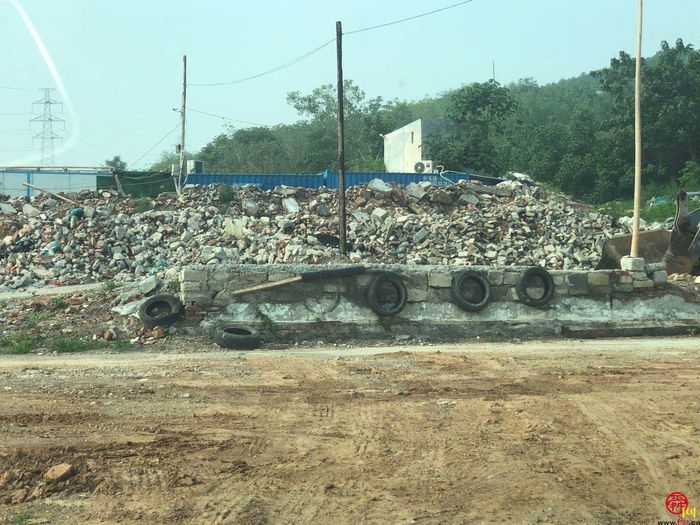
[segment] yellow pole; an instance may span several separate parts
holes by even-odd
[[[641,196],[641,160],[642,152],[641,129],[641,107],[640,103],[641,91],[641,59],[643,10],[643,0],[639,0],[638,5],[637,36],[637,49],[635,75],[635,155],[634,178],[634,205],[632,231],[632,237],[630,255],[632,257],[638,257],[639,231]]]

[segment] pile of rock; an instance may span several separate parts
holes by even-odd
[[[164,279],[190,263],[280,263],[373,262],[429,264],[542,265],[551,269],[590,268],[600,256],[600,241],[617,233],[626,233],[630,230],[610,217],[593,212],[563,195],[548,193],[525,181],[509,180],[492,187],[469,181],[441,187],[427,182],[398,186],[375,179],[365,186],[351,187],[347,192],[349,257],[343,261],[338,250],[337,193],[333,190],[280,187],[268,192],[251,185],[235,188],[218,186],[192,187],[181,201],[173,194],[163,194],[154,200],[125,198],[112,191],[86,191],[72,196],[80,208],[45,196],[5,201],[0,208],[0,288],[18,288],[41,283],[75,283],[156,275]]]

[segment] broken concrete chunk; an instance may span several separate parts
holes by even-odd
[[[412,182],[405,187],[405,191],[406,195],[417,200],[423,199],[427,193],[419,184]]]
[[[388,185],[382,180],[378,178],[375,178],[368,183],[368,188],[372,190],[377,192],[386,194],[387,193],[391,193],[392,188]]]
[[[300,211],[300,207],[297,201],[293,198],[289,197],[282,200],[282,204],[286,211],[290,214],[298,213]]]
[[[72,465],[67,463],[61,463],[50,468],[44,475],[44,480],[51,482],[60,482],[65,480],[72,476],[74,472]]]
[[[13,215],[17,213],[17,210],[12,206],[8,204],[4,203],[0,203],[0,213],[7,215]]]
[[[388,211],[382,208],[375,208],[372,212],[371,217],[372,215],[372,219],[376,221],[376,222],[383,223],[389,215]]]
[[[474,195],[470,194],[462,194],[459,199],[461,203],[472,204],[470,205],[475,205],[479,204],[480,201],[478,197]]]
[[[30,204],[27,203],[23,205],[22,212],[26,215],[30,217],[33,217],[41,214],[41,211]]]

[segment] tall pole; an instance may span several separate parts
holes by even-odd
[[[180,155],[179,162],[179,178],[176,187],[178,194],[182,194],[182,186],[186,176],[185,169],[186,171],[185,160],[185,125],[186,121],[185,117],[186,105],[187,70],[187,59],[186,55],[183,55],[183,73],[182,96],[180,113],[181,117]]]
[[[345,191],[345,164],[344,141],[344,92],[342,62],[342,23],[337,20],[336,25],[337,61],[337,98],[338,132],[338,170],[339,174],[338,183],[339,209],[339,240],[340,254],[346,255],[346,214]]]
[[[641,165],[642,151],[641,128],[641,68],[643,8],[643,0],[639,0],[638,5],[637,36],[637,47],[635,77],[635,155],[634,178],[634,204],[633,213],[632,236],[630,255],[632,257],[638,257],[641,193]]]

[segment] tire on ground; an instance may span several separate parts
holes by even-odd
[[[407,289],[401,277],[395,273],[387,272],[383,272],[374,277],[367,290],[367,301],[370,308],[378,315],[382,317],[390,317],[398,315],[404,308],[407,302]],[[394,288],[396,292],[396,297],[393,302],[387,303],[383,301],[382,292],[382,288],[387,285]]]
[[[237,324],[224,324],[219,326],[215,329],[214,338],[215,342],[221,347],[229,349],[252,350],[260,347],[261,340],[259,332],[255,329],[249,326]]]
[[[451,294],[454,301],[461,309],[472,312],[479,311],[486,307],[491,302],[491,287],[488,281],[481,275],[474,271],[466,270],[452,276]],[[470,281],[474,283],[481,289],[481,297],[478,301],[464,294],[463,288],[464,284]]]
[[[553,295],[555,287],[553,279],[550,273],[542,267],[530,267],[522,272],[515,286],[516,292],[521,302],[526,305],[538,307],[543,306],[549,302]],[[533,297],[528,292],[528,285],[533,278],[538,278],[542,280],[544,287],[542,295]]]
[[[138,315],[145,327],[151,329],[159,326],[166,328],[170,326],[179,320],[184,317],[184,306],[180,300],[176,297],[171,295],[157,295],[147,299],[141,304]]]

